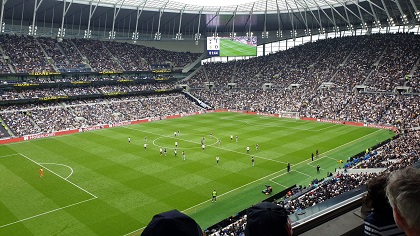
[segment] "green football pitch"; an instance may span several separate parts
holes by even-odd
[[[343,165],[337,162],[362,151],[392,136],[387,130],[332,124],[226,112],[199,115],[106,129],[10,144],[0,146],[0,235],[138,235],[155,214],[173,209],[177,209],[191,216],[204,229],[266,198],[261,192],[265,184],[272,185],[274,194],[294,184],[308,185],[312,179],[325,177],[327,172]],[[217,203],[211,203],[212,190],[218,191]],[[312,162],[310,156],[317,148],[321,154]],[[159,154],[159,147],[166,148],[168,152],[166,156]],[[318,163],[323,170],[317,175],[315,167]],[[174,156],[175,142],[178,142],[178,156]],[[286,174],[286,166],[289,161],[291,165],[291,172]],[[44,168],[44,178],[39,177],[40,167]],[[204,152],[201,147],[203,137],[206,146]],[[181,151],[185,152],[186,160],[182,160]],[[255,157],[255,167],[251,162],[251,156]],[[216,164],[216,156],[220,156],[220,162]],[[179,130],[181,135],[173,136]],[[146,142],[148,150],[143,150]],[[245,150],[250,146],[250,154]],[[238,134],[238,143],[234,138]]]
[[[242,43],[230,40],[231,39],[220,39],[220,56],[256,56],[257,54],[257,47]]]

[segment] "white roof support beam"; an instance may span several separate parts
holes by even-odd
[[[221,6],[216,13],[216,16],[212,19],[214,20],[218,20],[219,18],[219,13],[221,9]],[[214,37],[217,37],[218,33],[217,34],[218,24],[220,22],[216,22],[216,24],[214,25],[216,25],[214,33]]]
[[[381,0],[382,3],[385,11],[387,15],[388,19],[388,20],[392,19],[392,18],[388,10],[384,1],[385,0]]]
[[[416,21],[420,21],[420,12],[418,8],[417,9],[415,2],[414,4],[414,0],[410,0],[411,3],[414,10],[414,14],[416,19],[418,20]]]
[[[73,2],[72,0],[66,8],[66,4],[67,4],[66,0],[64,0],[63,7],[63,12],[61,26],[60,31],[58,37],[62,39],[63,38],[65,34],[64,31],[64,27],[65,17],[67,13]]]
[[[367,25],[364,19],[360,9],[359,5],[356,4],[359,15],[362,23],[361,24],[362,29],[364,26],[366,29]]]
[[[184,7],[180,12],[180,16],[179,23],[177,40],[178,38],[180,41],[181,37],[181,30],[182,18],[184,10],[185,10],[185,5]]]
[[[38,4],[38,0],[35,0],[34,7],[33,16],[32,25],[31,29],[29,33],[31,34],[29,35],[35,35],[36,33],[35,25],[36,17],[37,10],[38,10],[40,6],[43,1],[44,0],[40,0]]]
[[[254,2],[249,15],[249,24],[248,33],[248,37],[249,37],[253,36],[250,34],[252,33],[251,31],[252,21],[252,17],[255,4],[255,2]]]
[[[407,25],[408,23],[407,17],[405,13],[404,13],[398,0],[393,1],[395,2],[398,8],[401,15],[400,16],[402,21],[404,25]]]
[[[291,27],[292,29],[290,33],[291,33],[291,38],[294,39],[296,38],[296,32],[294,26],[293,16],[293,12],[292,8],[290,11],[289,8],[289,3],[288,5],[287,0],[285,0],[285,4],[287,9],[287,13],[288,12],[291,24]]]
[[[361,9],[371,16],[374,17],[375,17],[373,14],[359,5],[358,2],[354,1],[355,0],[350,0],[351,2],[357,6],[359,13],[360,17],[363,18],[360,10]]]
[[[112,26],[111,32],[110,39],[115,39],[115,22],[118,15],[120,11],[123,4],[124,4],[125,0],[122,0],[118,8],[118,9],[117,11],[117,7],[116,3],[114,6],[114,10]]]
[[[200,30],[201,18],[203,7],[199,12],[198,20],[197,33],[195,35],[195,39],[198,43],[198,41],[201,37]]]
[[[420,11],[417,9],[415,2],[414,4],[414,0],[410,0],[410,4],[411,3],[413,8],[415,12],[416,13]]]
[[[356,14],[352,11],[344,4],[340,2],[339,2],[345,9],[347,17],[347,19],[349,19],[347,14],[348,14],[347,11],[349,11],[351,13],[357,18],[361,21],[363,21],[361,17],[360,19],[360,16]],[[347,21],[351,22],[349,20]]]
[[[317,10],[319,19],[320,25],[319,33],[321,34],[325,33],[325,30],[322,24],[322,20],[320,12],[320,8],[318,6]]]
[[[155,40],[160,40],[161,38],[160,28],[161,22],[161,18],[167,5],[169,1],[170,0],[168,0],[160,10],[159,8],[159,18],[158,22],[157,33],[155,35]]]
[[[347,7],[344,6],[344,10],[348,24],[348,30],[353,31],[356,29],[354,27],[353,24],[351,24],[348,14],[347,9],[348,11]],[[353,35],[353,32],[352,33]]]
[[[375,6],[381,10],[384,11],[386,10],[375,3],[370,0],[367,0],[368,2],[374,6]]]
[[[322,24],[320,20],[317,19],[317,18],[308,5],[309,4],[305,1],[307,0],[303,0],[304,4],[305,2],[306,7],[306,11],[310,12],[311,14],[314,18],[318,24],[320,28],[322,28]]]
[[[324,14],[331,22],[334,26],[335,27],[336,27],[335,20],[331,19],[328,15],[324,10],[324,9],[319,6],[318,5],[319,8]]]
[[[89,13],[88,26],[86,32],[85,31],[85,36],[88,38],[90,38],[91,34],[90,26],[93,15],[95,12],[101,0],[99,0],[96,4],[93,10],[92,7],[92,1],[89,2],[90,7],[89,8]]]
[[[235,20],[238,7],[238,5],[235,9],[235,11],[233,13],[232,25],[231,38],[234,37],[235,37]]]
[[[379,22],[377,15],[375,11],[371,2],[372,1],[368,1],[371,8],[371,10],[375,20],[375,24],[378,24]]]
[[[336,25],[335,20],[332,20],[324,10],[321,6],[319,6],[317,2],[314,0],[313,0],[317,7],[318,7],[318,12],[320,20],[321,18],[319,10],[321,10],[324,14],[333,24],[336,29]],[[321,28],[323,28],[322,26]]]
[[[143,4],[140,10],[140,5],[138,6],[137,7],[136,19],[135,30],[133,34],[132,40],[133,39],[135,43],[137,41],[139,37],[138,28],[139,20],[145,6],[147,2],[147,0],[144,0],[142,4]]]
[[[4,7],[8,0],[3,0],[2,3],[1,7],[0,20],[0,29],[1,27],[0,33],[3,33],[3,25],[4,11]]]
[[[300,8],[299,7],[297,2],[295,1],[297,0],[293,0],[301,17],[303,20],[305,26],[308,31],[308,26],[307,22],[306,11],[305,12],[305,17],[304,17]]]
[[[348,25],[352,25],[351,24],[348,17],[347,12],[348,11],[345,11],[346,15],[346,17],[345,17],[336,9],[326,1],[324,0],[325,3],[340,16]]]
[[[278,23],[278,28],[277,37],[282,37],[281,25],[280,10],[278,4],[278,0],[276,0],[277,15]]]
[[[338,33],[339,31],[339,29],[336,23],[334,15],[334,12],[332,8],[330,8],[332,16],[333,23],[334,25],[334,29],[335,33]]]
[[[265,34],[267,36],[268,36],[267,33],[268,35],[266,24],[267,26],[267,12],[268,0],[266,0],[265,9],[264,15],[264,19],[263,34],[263,38]]]

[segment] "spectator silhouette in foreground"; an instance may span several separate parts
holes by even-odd
[[[396,224],[404,231],[407,236],[413,236],[420,235],[420,169],[412,167],[406,167],[408,168],[397,170],[390,175],[386,189],[386,194],[393,209],[393,213]]]
[[[195,221],[195,220],[188,216],[176,210],[169,211],[157,214],[153,217],[151,221],[144,230],[141,236],[202,236],[203,234],[201,229],[199,225]]]
[[[263,202],[253,206],[247,210],[247,222],[245,230],[245,236],[292,236],[292,228],[291,223],[288,217],[287,211],[282,207],[273,203],[269,202]]]
[[[388,202],[386,195],[385,190],[387,183],[387,175],[380,175],[382,176],[375,177],[369,180],[367,184],[367,195],[365,199],[365,202],[368,207],[374,211],[366,217],[364,221],[364,231],[365,235],[383,235],[381,236],[391,235],[395,236],[402,235],[406,235],[397,226],[393,217],[393,212],[392,208]]]

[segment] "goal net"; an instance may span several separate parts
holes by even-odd
[[[299,112],[283,111],[279,111],[279,118],[289,118],[299,120],[300,118],[300,114]]]

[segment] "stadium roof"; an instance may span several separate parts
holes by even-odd
[[[251,11],[254,14],[276,13],[278,8],[280,12],[310,10],[321,8],[330,8],[330,6],[339,6],[351,4],[357,1],[351,0],[285,0],[223,0],[203,1],[181,0],[101,0],[97,0],[92,3],[98,2],[100,6],[109,6],[107,7],[120,6],[121,8],[134,9],[138,7],[148,10],[155,11],[163,10],[167,12],[178,12],[183,11],[186,13],[199,13],[201,10],[203,14],[213,14],[217,12],[220,14],[231,14],[235,12],[238,14],[249,14]],[[74,3],[90,4],[91,0],[73,0]],[[363,2],[364,0],[356,2]]]
[[[6,31],[28,34],[28,26],[38,26],[38,35],[57,35],[58,28],[66,28],[66,37],[83,37],[83,32],[91,30],[93,37],[108,38],[108,32],[116,32],[116,38],[130,39],[134,32],[139,32],[140,38],[145,40],[154,39],[155,34],[161,34],[163,38],[171,39],[178,35],[182,34],[183,39],[187,38],[194,39],[195,35],[201,34],[205,37],[216,33],[220,36],[228,36],[232,33],[243,35],[253,32],[260,37],[266,33],[272,37],[272,41],[311,34],[320,34],[345,30],[355,30],[363,28],[368,32],[372,28],[387,28],[391,26],[398,26],[406,30],[420,23],[420,0],[223,0],[204,1],[178,0],[2,0],[4,7],[3,17]]]

